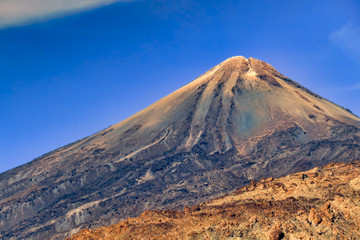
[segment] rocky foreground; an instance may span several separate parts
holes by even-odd
[[[315,168],[309,171],[293,174],[277,179],[269,178],[254,182],[228,195],[190,207],[185,207],[182,211],[168,210],[146,211],[137,218],[130,218],[117,224],[92,230],[84,229],[79,233],[73,236],[68,240],[104,239],[231,239],[360,239],[360,160],[349,163],[332,163],[322,168]]]

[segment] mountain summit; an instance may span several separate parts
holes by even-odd
[[[305,142],[329,136],[333,133],[327,128],[335,121],[352,125],[359,121],[356,116],[304,88],[297,83],[283,76],[267,63],[252,58],[232,57],[212,69],[194,81],[159,101],[130,118],[112,127],[113,132],[108,135],[107,139],[112,135],[116,141],[119,135],[127,135],[131,131],[131,138],[138,138],[133,148],[124,147],[119,161],[133,157],[138,157],[145,155],[147,159],[152,152],[156,155],[158,151],[151,151],[153,148],[176,152],[190,151],[195,147],[199,147],[208,154],[223,153],[233,149],[240,153],[246,153],[253,138],[270,134],[275,131],[295,127],[297,131],[296,136],[298,141]],[[130,149],[127,153],[125,149]]]
[[[61,239],[84,228],[90,228],[111,224],[130,216],[135,216],[148,209],[178,208],[228,193],[254,180],[266,177],[277,177],[333,162],[348,162],[360,158],[360,119],[346,110],[326,100],[279,73],[269,64],[252,58],[232,57],[213,68],[192,82],[129,118],[100,132],[37,158],[31,162],[0,175],[0,236],[16,239]]]

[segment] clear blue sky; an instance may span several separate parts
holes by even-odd
[[[326,98],[360,115],[360,0],[304,0],[300,1],[240,0],[213,1],[209,0],[181,0],[115,1],[81,0],[82,6],[73,6],[75,1],[64,1],[66,5],[45,4],[45,0],[4,0],[0,5],[0,172],[25,163],[45,153],[101,130],[128,117],[189,82],[210,68],[231,56],[238,55],[260,59],[271,64],[282,73]],[[29,13],[24,14],[23,9],[35,6]]]

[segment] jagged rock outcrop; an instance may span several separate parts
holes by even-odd
[[[267,239],[271,240],[288,239],[335,239],[360,239],[360,161],[356,162],[331,164],[323,168],[316,168],[309,171],[290,175],[277,179],[270,178],[259,181],[246,186],[229,195],[186,208],[182,211],[166,210],[148,211],[135,218],[128,219],[112,226],[98,228],[93,230],[85,229],[68,240],[84,240],[97,239],[101,240],[160,239],[168,240],[177,239]]]
[[[233,57],[210,70],[199,78],[129,118],[100,132],[37,158],[31,162],[0,175],[0,235],[7,239],[61,239],[84,228],[91,228],[114,223],[131,216],[136,216],[147,209],[181,208],[185,205],[195,204],[209,198],[226,194],[251,181],[267,177],[277,177],[333,162],[349,161],[360,158],[360,119],[349,112],[306,89],[278,72],[268,64],[253,58]]]

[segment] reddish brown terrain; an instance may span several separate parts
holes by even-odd
[[[146,211],[136,218],[130,218],[117,224],[92,230],[85,229],[68,240],[109,239],[113,240],[138,239],[244,239],[340,239],[360,239],[360,161],[348,163],[333,163],[321,168],[315,168],[309,171],[297,173],[276,179],[269,178],[254,182],[228,195],[190,207],[185,207],[182,211],[168,210]]]

